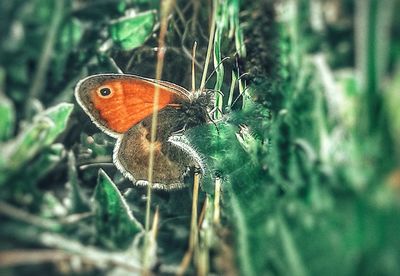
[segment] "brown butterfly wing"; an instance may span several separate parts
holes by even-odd
[[[170,141],[173,136],[174,131],[178,131],[184,127],[185,114],[183,114],[178,110],[168,107],[159,112],[158,118],[156,142],[155,143],[153,177],[153,187],[161,189],[173,189],[183,187],[185,178],[189,176],[196,166],[201,166],[201,159],[195,151],[187,143],[184,147],[178,146]],[[114,152],[114,161],[118,168],[128,177],[139,185],[148,185],[148,168],[151,133],[151,115],[140,123],[130,129],[119,140]]]
[[[190,102],[189,93],[187,90],[179,86],[168,82],[149,79],[133,75],[121,74],[101,74],[91,76],[80,81],[75,89],[75,96],[79,104],[97,126],[102,130],[111,136],[118,137],[135,125],[153,113],[153,104],[155,90],[157,86],[159,90],[159,98],[158,111],[172,104],[178,104],[181,102]],[[101,97],[97,92],[102,88],[109,88],[113,92],[112,97]]]

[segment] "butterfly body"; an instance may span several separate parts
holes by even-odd
[[[75,90],[75,96],[78,103],[100,129],[118,140],[114,149],[113,159],[118,169],[126,176],[139,185],[147,185],[149,152],[151,140],[151,126],[155,88],[159,89],[158,118],[154,151],[153,187],[163,189],[179,188],[185,186],[185,178],[189,176],[195,167],[205,169],[202,159],[185,138],[183,134],[185,130],[208,122],[208,112],[212,102],[210,94],[200,91],[191,93],[178,85],[163,81],[148,79],[133,75],[121,74],[101,74],[88,77],[80,81]]]

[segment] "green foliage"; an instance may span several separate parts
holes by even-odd
[[[76,161],[73,152],[68,152],[68,181],[67,185],[68,193],[67,197],[68,199],[67,206],[69,214],[80,213],[90,211],[90,205],[86,196],[80,187],[79,182],[78,176],[76,168]]]
[[[74,105],[64,103],[51,108],[37,115],[33,120],[33,124],[24,128],[18,135],[15,140],[11,141],[11,140],[3,145],[4,149],[0,169],[1,173],[0,185],[4,185],[8,178],[14,175],[36,155],[47,147],[51,145],[58,136],[65,130],[67,121]],[[57,152],[57,156],[61,152],[59,144]],[[38,162],[47,162],[43,159],[39,159]],[[51,159],[51,157],[42,157],[46,159]]]
[[[186,272],[192,276],[200,271],[221,275],[400,275],[399,202],[400,172],[399,76],[400,40],[396,28],[400,23],[394,12],[400,8],[394,0],[343,1],[263,1],[213,0],[213,9],[201,1],[177,1],[170,19],[166,42],[163,79],[188,87],[191,65],[190,48],[197,42],[195,78],[199,80],[206,56],[209,30],[215,28],[210,51],[215,73],[205,82],[212,70],[208,69],[201,82],[202,87],[215,90],[214,122],[184,131],[186,137],[204,159],[206,171],[202,178],[199,205],[204,203],[199,225],[199,245]],[[126,72],[150,77],[154,76],[158,45],[159,17],[159,1],[148,0],[126,1],[85,1],[20,0],[0,2],[0,188],[0,273],[8,275],[57,274],[136,274],[146,258],[154,274],[175,274],[188,248],[192,188],[169,192],[153,190],[151,210],[159,209],[159,224],[148,233],[143,230],[147,198],[145,189],[134,186],[111,164],[115,140],[100,132],[80,109],[74,108],[73,87],[79,79],[93,73],[115,72],[121,68]],[[216,177],[222,181],[220,206],[216,204]],[[221,223],[214,220],[218,206],[222,211]],[[14,249],[23,253],[16,258],[6,258]],[[151,241],[144,259],[145,237]],[[38,262],[29,251],[47,262]],[[43,250],[50,250],[54,255],[48,257]]]
[[[13,132],[14,127],[15,115],[14,107],[11,101],[3,95],[1,95],[0,102],[0,115],[2,119],[0,122],[0,131],[1,129],[0,137],[0,141],[3,142],[9,139],[11,136]]]
[[[111,23],[109,27],[109,31],[112,39],[114,43],[120,47],[125,50],[132,50],[144,44],[144,43],[149,37],[152,33],[156,20],[156,15],[154,11],[149,11],[129,17],[119,19],[116,21]]]
[[[314,33],[299,23],[313,3],[304,1],[301,5],[289,0],[283,8],[293,13],[283,18],[278,18],[274,26],[282,31],[273,38],[280,42],[281,52],[278,62],[280,73],[276,79],[270,80],[266,75],[264,83],[258,80],[253,83],[250,94],[261,103],[265,103],[260,96],[269,86],[281,93],[282,107],[271,106],[272,116],[261,115],[254,106],[247,106],[245,110],[251,114],[240,123],[247,127],[239,133],[238,138],[248,155],[238,154],[234,146],[229,153],[221,148],[217,149],[218,156],[213,158],[230,168],[225,186],[227,219],[235,226],[236,254],[240,270],[243,275],[275,274],[280,275],[317,275],[334,273],[340,275],[367,273],[391,275],[398,273],[399,267],[390,261],[399,258],[397,233],[400,226],[395,222],[399,207],[396,200],[389,195],[392,188],[387,186],[385,170],[389,167],[397,168],[391,157],[380,159],[385,151],[392,148],[393,144],[385,136],[385,124],[377,125],[379,114],[370,111],[367,116],[358,117],[357,110],[345,110],[346,106],[339,107],[332,100],[330,82],[337,73],[328,68],[321,57],[326,54],[322,48],[318,54],[308,53],[307,45],[313,38]],[[360,103],[366,103],[365,98],[372,95],[356,93],[351,85],[335,100],[354,101],[356,94]],[[372,136],[358,137],[358,127],[369,120],[374,116],[374,125],[379,131]],[[378,251],[387,252],[388,263],[370,259]],[[342,111],[355,120],[351,126],[340,120]],[[232,145],[233,137],[222,137],[221,145]],[[367,166],[372,171],[364,172],[366,156],[374,165]],[[269,122],[258,131],[261,121]],[[368,88],[376,94],[376,89],[367,84]],[[264,5],[252,4],[255,9]],[[380,99],[372,100],[374,106]],[[335,138],[337,130],[342,134]],[[363,45],[372,45],[365,41]],[[234,169],[228,164],[235,164]],[[233,162],[232,156],[237,157]]]
[[[109,177],[101,169],[99,172],[98,182],[94,194],[94,209],[97,233],[97,239],[107,247],[113,248],[115,246],[123,248],[129,247],[132,240],[136,234],[143,231],[143,228],[140,224],[131,214],[128,206],[118,189]]]

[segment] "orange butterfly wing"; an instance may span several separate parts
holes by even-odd
[[[132,75],[119,74],[102,74],[89,77],[81,81],[76,88],[76,97],[81,106],[97,125],[110,134],[116,133],[121,134],[125,132],[132,127],[153,113],[153,106],[156,86],[159,90],[159,99],[157,109],[160,110],[171,104],[178,104],[183,101],[189,101],[189,92],[180,86],[164,81],[157,81]],[[109,89],[111,94],[103,97],[100,93],[101,89]]]

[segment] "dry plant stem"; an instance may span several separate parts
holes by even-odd
[[[197,261],[197,275],[200,276],[205,276],[209,274],[209,267],[208,262],[209,264],[208,252],[208,248],[199,246],[196,251]]]
[[[22,265],[33,264],[41,264],[47,262],[59,262],[59,261],[71,259],[72,255],[60,250],[36,249],[37,250],[29,249],[17,249],[15,250],[8,250],[0,252],[0,267],[5,267]]]
[[[23,210],[16,208],[15,207],[4,202],[0,202],[0,214],[13,218],[38,227],[49,230],[54,230],[59,228],[60,224],[51,220],[50,220],[33,215]]]
[[[157,205],[156,211],[153,218],[152,229],[152,237],[155,241],[156,240],[158,232],[159,220],[159,209]]]
[[[205,218],[206,213],[208,206],[208,197],[206,197],[204,201],[203,205],[199,218],[198,223],[198,227],[200,228]]]
[[[154,153],[155,147],[154,147],[156,136],[158,113],[159,91],[159,87],[155,86],[153,106],[152,122],[151,133],[151,141],[149,151],[149,157],[148,180],[147,199],[146,218],[145,230],[148,232],[150,228],[150,214],[151,192],[153,179],[154,157]],[[167,15],[173,4],[174,6],[174,0],[168,0],[163,2],[163,6],[161,7],[165,10],[162,13],[163,17],[161,19],[161,26],[158,44],[159,46],[157,58],[156,77],[157,81],[161,79],[162,71],[164,62],[165,50],[165,38],[167,30]]]
[[[203,90],[206,82],[206,78],[209,64],[211,56],[212,46],[214,41],[214,37],[216,24],[215,20],[214,7],[212,6],[211,11],[212,16],[211,21],[211,25],[209,37],[207,52],[204,67],[201,81],[200,90]],[[212,3],[210,4],[213,5]]]
[[[91,264],[99,268],[112,267],[120,267],[129,271],[136,274],[140,271],[140,267],[138,261],[134,259],[130,256],[127,256],[125,252],[113,252],[112,254],[108,251],[104,251],[95,247],[82,245],[81,243],[73,240],[67,239],[60,235],[55,234],[53,233],[45,232],[35,237],[37,241],[48,247],[57,248],[64,251],[64,252],[68,252],[71,256],[78,257],[83,261]]]
[[[221,184],[221,178],[217,177],[215,181],[215,188],[214,203],[213,222],[215,225],[219,225],[220,223],[220,208]]]
[[[208,275],[209,269],[209,247],[205,244],[207,244],[207,239],[208,235],[203,232],[207,231],[208,230],[203,228],[206,227],[210,227],[208,226],[202,226],[203,223],[208,225],[207,220],[206,213],[208,212],[209,204],[209,197],[207,196],[204,202],[202,210],[198,221],[199,235],[199,239],[200,239],[195,249],[195,253],[194,255],[196,263],[197,275]],[[201,231],[202,232],[206,235],[201,235]]]
[[[191,30],[193,34],[195,34],[199,11],[200,9],[200,2],[202,1],[196,0],[192,0],[193,6],[193,17],[191,26]]]
[[[195,173],[194,178],[193,195],[192,206],[191,227],[189,241],[189,247],[182,260],[178,270],[177,275],[184,275],[184,274],[188,267],[192,258],[194,249],[197,245],[198,239],[198,226],[197,222],[198,204],[198,195],[199,189],[200,175],[199,173]]]
[[[236,82],[237,81],[235,73],[232,71],[231,79],[231,83],[227,105],[230,108],[232,108],[232,104],[234,91],[235,90]]]
[[[178,5],[176,5],[175,8],[176,13],[181,21],[182,24],[186,25],[186,23],[187,23],[183,13],[181,9],[180,9]]]
[[[95,214],[91,212],[85,212],[83,213],[78,213],[69,215],[61,219],[60,218],[60,223],[64,225],[73,224],[78,222],[82,220],[93,216]]]
[[[32,99],[37,98],[39,94],[43,88],[44,83],[46,83],[46,74],[48,70],[53,51],[54,46],[56,42],[57,32],[61,23],[63,16],[64,0],[58,0],[54,2],[54,11],[51,23],[44,43],[42,52],[35,72],[30,90],[28,95],[27,106],[31,101]]]
[[[51,250],[36,250],[35,256],[32,255],[33,251],[18,250],[12,251],[4,251],[0,253],[0,266],[12,265],[16,265],[24,263],[29,263],[51,261],[57,261],[61,259],[78,258],[87,263],[91,264],[97,268],[114,267],[121,267],[132,273],[136,273],[140,270],[139,263],[130,256],[126,256],[126,253],[122,252],[113,252],[112,254],[108,251],[104,251],[95,247],[82,245],[80,242],[68,239],[60,235],[49,232],[40,232],[42,233],[33,235],[25,232],[23,238],[37,242],[47,247],[56,248]],[[52,257],[48,254],[52,250]],[[14,253],[14,257],[9,255]]]
[[[150,218],[151,196],[153,179],[154,157],[155,144],[157,124],[158,114],[159,92],[159,88],[157,85],[154,92],[153,111],[152,117],[151,136],[151,141],[149,151],[148,183],[147,192],[146,212],[145,223],[146,237],[145,239],[143,261],[144,259],[143,267],[146,275],[147,267],[147,249],[149,241],[148,236],[150,228]],[[157,81],[161,79],[164,62],[165,50],[165,37],[167,32],[168,22],[168,16],[170,12],[175,4],[175,0],[167,0],[162,2],[161,13],[161,18],[160,33],[158,43],[159,46],[157,58],[156,77]]]
[[[112,163],[92,163],[94,164],[90,164],[79,166],[79,170],[85,170],[89,168],[98,167],[104,168],[105,167],[114,167],[114,164]]]
[[[109,58],[110,65],[120,74],[123,74],[124,72],[122,70],[117,64],[113,58]]]
[[[199,189],[200,175],[199,173],[195,173],[194,180],[193,194],[192,207],[191,228],[190,234],[189,249],[193,250],[198,241],[198,228],[197,224],[198,214],[198,199]]]
[[[181,262],[177,272],[176,275],[179,276],[184,275],[190,263],[192,256],[193,252],[189,250],[185,253],[185,254]]]
[[[195,59],[197,44],[197,42],[195,41],[193,46],[192,55],[192,92],[193,94],[196,89],[195,72]]]
[[[246,90],[243,86],[243,82],[240,78],[238,82],[239,92],[239,96],[243,96],[241,97],[246,96],[242,94],[244,94]],[[243,98],[242,109],[246,108],[245,107],[245,98]]]

